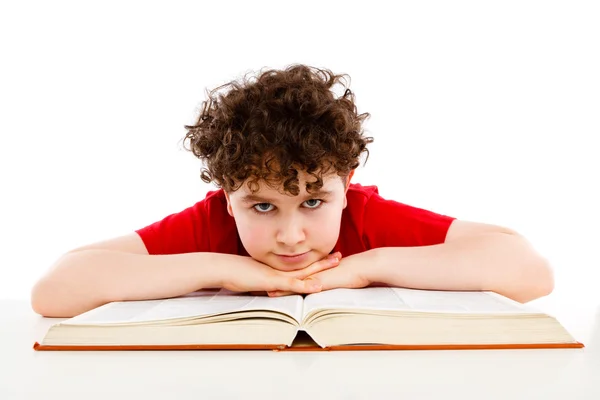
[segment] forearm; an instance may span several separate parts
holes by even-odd
[[[526,302],[548,294],[552,290],[553,284],[552,272],[546,260],[538,255],[524,237],[502,233],[488,233],[436,245],[415,247],[391,247],[374,249],[374,272],[375,280],[394,286],[424,289],[445,290],[490,290],[521,302]]]
[[[112,301],[152,299],[173,297],[191,292],[203,288],[219,286],[219,280],[216,274],[218,270],[216,257],[236,257],[228,255],[211,253],[194,253],[167,255],[145,255],[103,250],[85,250],[73,253],[67,253],[58,260],[51,269],[34,287],[31,294],[32,308],[39,314],[55,317],[70,317]]]

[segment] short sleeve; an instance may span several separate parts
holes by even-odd
[[[400,247],[423,246],[444,243],[447,232],[452,222],[456,218],[434,212],[395,201],[382,198],[378,193],[374,193],[369,199],[365,206],[363,226],[363,238],[369,248],[388,247]]]
[[[165,254],[175,254],[197,252],[206,250],[208,246],[203,241],[201,232],[206,232],[205,226],[206,224],[205,199],[180,212],[172,214],[159,221],[153,223],[135,231],[140,236],[150,255]]]

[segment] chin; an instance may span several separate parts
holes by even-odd
[[[294,264],[287,264],[276,261],[272,263],[267,263],[268,266],[269,264],[273,268],[280,271],[284,272],[288,272],[301,270],[306,268],[312,264],[313,263],[317,261],[318,260],[313,260],[308,262],[300,263],[296,265]]]
[[[279,265],[272,267],[275,269],[283,272],[287,272],[296,271],[304,269],[310,265],[310,264],[306,265]]]

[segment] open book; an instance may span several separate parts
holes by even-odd
[[[271,298],[231,292],[223,289],[199,291],[180,297],[162,300],[115,302],[107,304],[52,326],[41,343],[33,346],[37,350],[227,349],[326,350],[514,348],[582,347],[554,317],[492,292],[463,292],[437,291],[384,287],[371,287],[359,289],[336,289],[304,296],[298,295]]]

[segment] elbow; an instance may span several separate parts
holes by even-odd
[[[65,291],[56,283],[61,281],[56,277],[57,273],[60,269],[64,256],[59,258],[48,272],[35,283],[30,292],[30,305],[32,310],[39,315],[46,317],[63,317],[60,308],[60,302],[61,298],[60,293]]]
[[[539,258],[534,262],[529,264],[525,267],[521,268],[515,275],[511,277],[509,281],[505,281],[501,286],[497,286],[497,290],[492,290],[504,296],[521,303],[526,303],[549,295],[553,292],[555,283],[553,271],[548,261],[543,258]]]
[[[56,262],[48,273],[36,282],[32,288],[30,294],[30,305],[32,310],[36,313],[44,317],[63,318],[70,318],[80,314],[93,308],[98,305],[98,299],[90,297],[90,292],[77,276],[73,274],[74,268],[72,268],[73,261],[68,252]]]
[[[31,307],[34,312],[44,317],[57,318],[71,318],[98,307],[106,303],[105,301],[100,301],[96,299],[82,296],[78,292],[73,292],[63,285],[46,278],[41,280],[35,284],[31,291],[30,302]]]
[[[43,280],[39,280],[33,287],[31,291],[30,298],[30,304],[33,311],[38,314],[45,317],[53,317],[52,306],[45,295],[47,293],[46,286]]]
[[[528,269],[527,277],[522,277],[522,285],[519,285],[521,288],[516,295],[512,296],[514,300],[524,303],[543,297],[550,295],[553,291],[555,287],[555,283],[553,270],[548,260],[540,257],[539,262],[533,264],[534,266]]]
[[[542,259],[541,263],[537,270],[537,277],[535,285],[537,293],[537,298],[546,296],[550,295],[553,291],[555,287],[555,281],[553,269],[550,264],[548,260]]]
[[[64,309],[64,305],[61,305],[55,290],[51,287],[51,283],[43,279],[35,284],[31,291],[30,302],[31,307],[34,312],[44,317],[65,317],[69,318],[75,315],[71,312]]]

